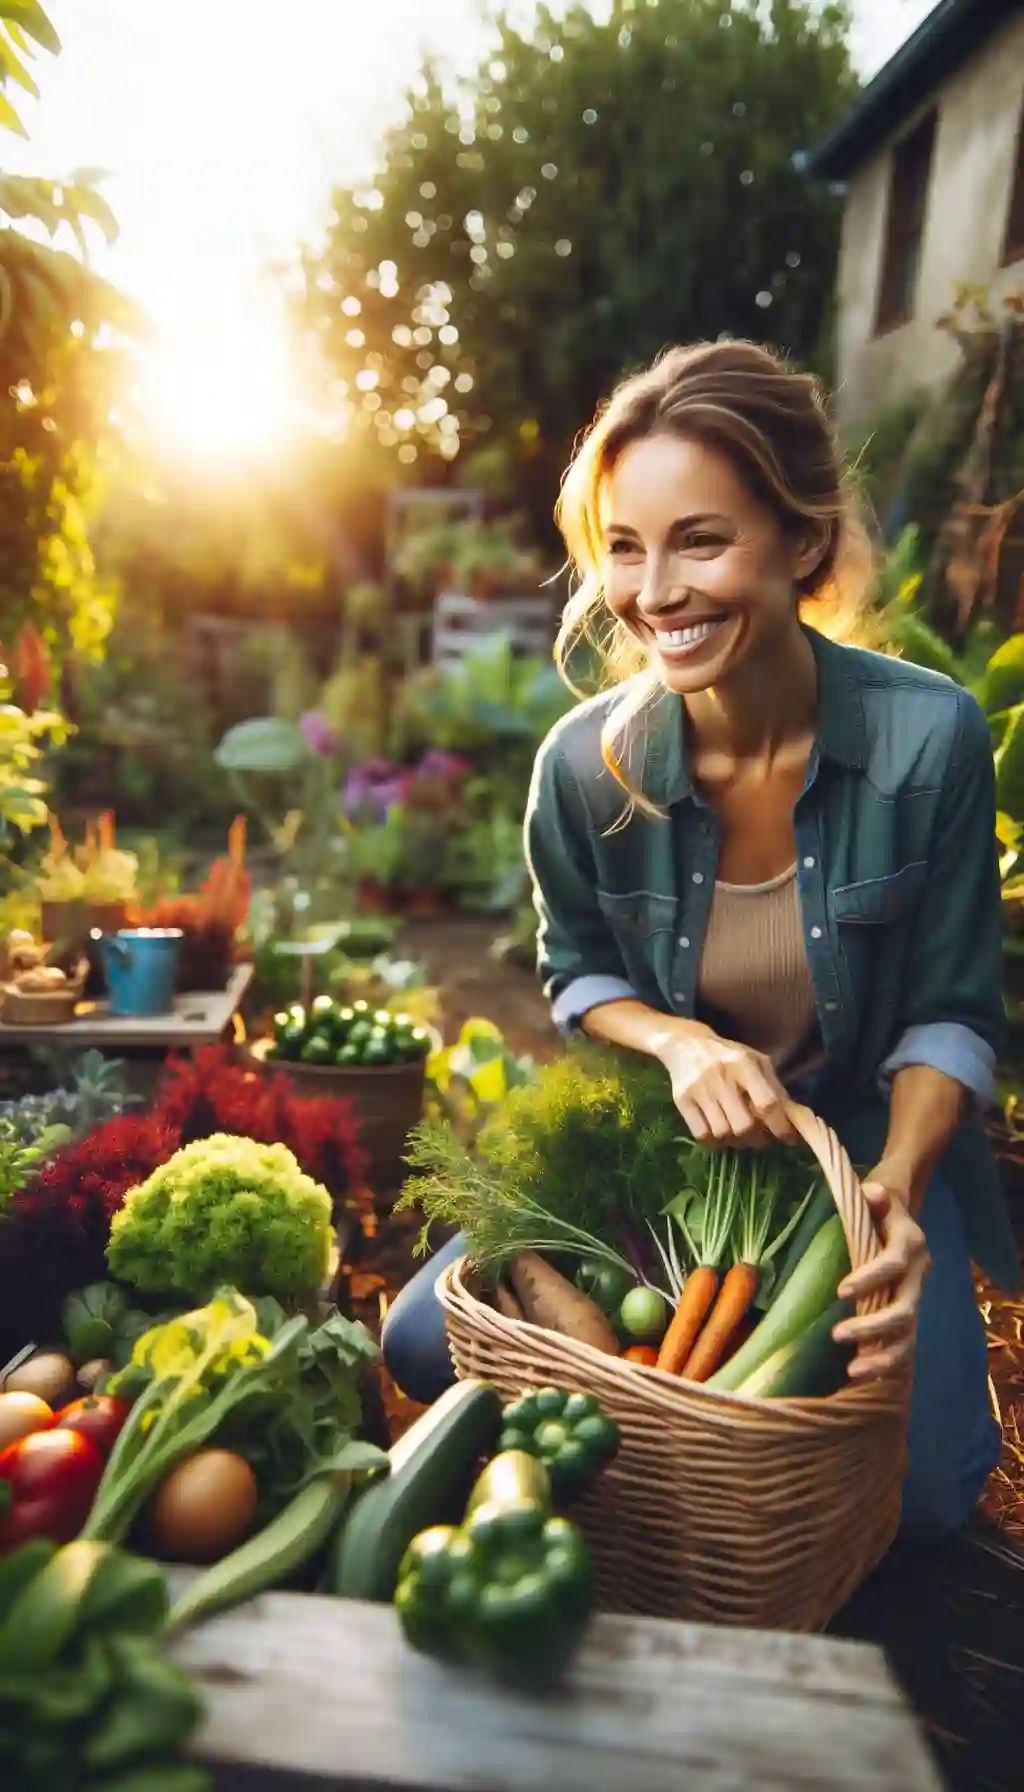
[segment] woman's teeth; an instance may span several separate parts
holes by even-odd
[[[721,624],[721,620],[714,620],[669,631],[658,631],[659,645],[675,650],[684,649],[693,649],[709,638]]]

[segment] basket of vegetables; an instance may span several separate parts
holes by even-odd
[[[679,1137],[678,1115],[646,1072],[601,1069],[588,1074],[569,1058],[546,1068],[537,1086],[515,1092],[470,1152],[436,1121],[417,1128],[411,1154],[420,1172],[403,1198],[469,1233],[471,1253],[445,1270],[437,1284],[457,1374],[488,1378],[507,1396],[549,1382],[594,1395],[622,1431],[622,1451],[582,1509],[605,1609],[764,1628],[812,1630],[823,1626],[886,1552],[898,1528],[909,1387],[907,1376],[864,1384],[848,1379],[848,1351],[832,1338],[832,1328],[849,1307],[835,1292],[848,1270],[873,1259],[880,1247],[859,1179],[837,1138],[821,1119],[795,1103],[788,1111],[802,1146],[763,1152],[711,1152]]]
[[[260,1071],[270,1067],[284,1071],[294,1083],[297,1093],[308,1095],[338,1094],[352,1101],[357,1119],[360,1145],[368,1157],[368,1175],[372,1183],[384,1187],[401,1179],[406,1138],[423,1111],[427,1058],[440,1045],[436,1034],[405,1014],[372,1008],[364,999],[345,1005],[324,994],[314,999],[308,1009],[298,1002],[275,1016],[273,1036],[257,1042],[246,1054],[247,1061]]]

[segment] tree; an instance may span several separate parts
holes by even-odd
[[[90,223],[110,242],[117,237],[117,221],[99,192],[100,170],[79,170],[64,183],[0,172],[0,388],[11,395],[0,422],[0,634],[9,641],[26,621],[38,626],[50,650],[58,656],[99,653],[112,621],[113,597],[96,574],[87,523],[98,493],[96,446],[104,434],[122,366],[116,340],[139,329],[139,318],[127,300],[88,266]],[[28,65],[37,47],[57,55],[59,40],[39,0],[0,0],[0,129],[27,134],[7,92],[12,85],[39,97]],[[74,236],[80,257],[53,245],[62,227]]]
[[[793,159],[827,129],[854,93],[846,5],[789,0],[613,0],[607,21],[576,4],[560,18],[541,4],[529,30],[498,18],[493,49],[466,80],[454,85],[428,60],[382,146],[381,167],[371,188],[336,190],[326,245],[303,256],[300,313],[322,367],[339,425],[354,428],[409,466],[425,454],[453,460],[462,447],[499,440],[517,491],[546,516],[572,438],[622,370],[652,358],[666,343],[727,333],[767,337],[805,361],[820,357],[837,245],[838,201],[807,183]]]

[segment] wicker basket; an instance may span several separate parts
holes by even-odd
[[[64,986],[45,991],[23,990],[14,983],[0,984],[0,1020],[10,1026],[56,1026],[74,1022],[77,1004],[83,998],[88,968],[87,962],[83,960]]]
[[[465,1258],[446,1269],[437,1282],[457,1375],[490,1378],[507,1398],[547,1382],[594,1393],[617,1420],[624,1436],[619,1456],[578,1511],[594,1552],[601,1605],[606,1610],[763,1628],[808,1631],[822,1628],[885,1554],[898,1528],[905,1457],[909,1374],[865,1385],[849,1383],[829,1398],[765,1400],[716,1391],[652,1368],[630,1364],[535,1326],[504,1317],[475,1296],[473,1268]],[[807,1109],[791,1103],[789,1117],[822,1166],[843,1222],[854,1268],[872,1259],[880,1248],[868,1206],[847,1155],[831,1130]],[[877,1295],[861,1311],[881,1304]]]
[[[271,1041],[262,1039],[253,1047],[241,1048],[242,1061],[262,1074],[279,1071],[287,1075],[300,1096],[335,1096],[353,1102],[360,1148],[367,1154],[367,1181],[377,1190],[387,1190],[401,1181],[405,1169],[403,1156],[409,1131],[423,1115],[426,1063],[425,1057],[397,1064],[372,1066],[319,1066],[279,1059],[266,1062],[264,1054]]]

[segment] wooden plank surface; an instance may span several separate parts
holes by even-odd
[[[942,1783],[914,1719],[877,1649],[857,1643],[606,1616],[595,1620],[558,1697],[534,1700],[494,1689],[485,1679],[420,1658],[405,1646],[390,1607],[290,1594],[270,1594],[182,1636],[173,1653],[198,1679],[209,1706],[196,1753],[215,1770],[217,1792],[255,1792],[284,1785],[303,1792],[391,1786],[417,1792],[755,1792],[941,1792]]]
[[[236,965],[225,990],[214,992],[191,992],[175,997],[172,1013],[138,1019],[109,1014],[105,1003],[82,1004],[74,1020],[62,1026],[19,1026],[0,1023],[0,1049],[7,1045],[26,1044],[120,1049],[155,1047],[187,1047],[218,1042],[224,1035],[251,982],[255,970],[251,964]]]

